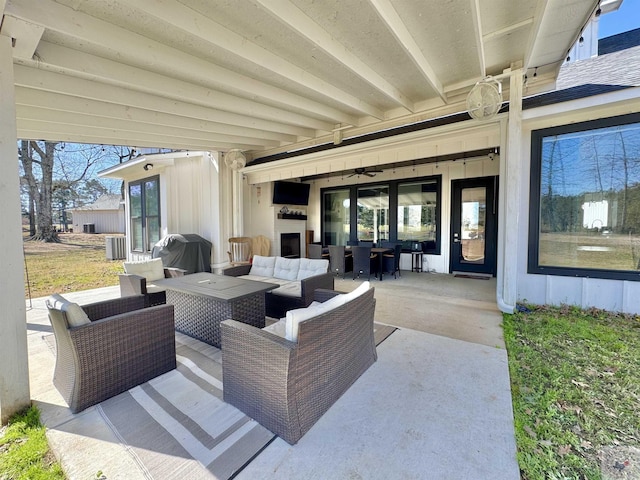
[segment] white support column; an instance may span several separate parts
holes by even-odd
[[[243,174],[236,170],[232,170],[232,200],[233,210],[232,214],[233,222],[233,236],[243,236],[244,232],[244,222],[243,218],[244,206],[243,181]]]
[[[497,302],[501,311],[508,313],[513,313],[517,299],[517,267],[518,251],[520,184],[522,164],[521,142],[522,138],[522,113],[523,73],[522,67],[512,71],[510,77],[509,111],[507,124],[501,127],[501,165],[500,206],[498,254]]]
[[[0,222],[3,226],[0,230],[0,267],[4,280],[0,289],[0,305],[2,305],[2,320],[0,324],[0,350],[1,354],[0,367],[0,423],[5,424],[9,417],[30,404],[28,359],[24,283],[24,259],[22,247],[22,237],[20,208],[19,171],[18,164],[15,95],[12,54],[12,39],[0,34],[0,205]]]

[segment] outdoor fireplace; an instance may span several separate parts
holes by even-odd
[[[299,233],[280,233],[280,256],[288,258],[300,258],[300,246],[301,238]]]

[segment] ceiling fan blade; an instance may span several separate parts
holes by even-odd
[[[369,177],[375,177],[376,175],[375,173],[371,172],[364,172],[363,174]]]

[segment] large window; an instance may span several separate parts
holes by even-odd
[[[158,176],[134,182],[129,183],[130,218],[131,230],[131,247],[133,251],[142,252],[150,252],[154,244],[158,242],[160,238],[160,208],[159,179]]]
[[[437,206],[438,182],[434,179],[417,182],[405,183],[398,184],[398,207],[397,230],[397,239],[406,243],[413,241],[425,242],[428,249],[435,249],[438,226]]]
[[[326,189],[322,189],[323,207],[322,239],[324,245],[345,245],[359,241],[401,241],[405,250],[410,250],[412,243],[421,242],[426,253],[440,254],[440,235],[439,231],[440,213],[440,194],[441,176],[427,178],[398,180],[379,183]],[[356,204],[354,210],[349,207]]]
[[[323,203],[322,207],[323,213],[323,245],[346,245],[350,237],[350,194],[349,189],[340,189],[326,192],[323,195]]]
[[[357,189],[357,240],[362,241],[370,241],[377,242],[389,240],[389,186],[364,186]]]
[[[640,115],[634,114],[537,131],[532,133],[532,163],[529,272],[534,273],[640,280]]]

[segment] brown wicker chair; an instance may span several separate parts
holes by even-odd
[[[222,321],[222,344],[224,399],[291,444],[295,444],[335,402],[377,359],[373,330],[373,322],[375,306],[374,289],[370,288],[366,293],[330,311],[299,323],[297,344],[266,331],[232,320]],[[319,289],[315,293],[317,301],[324,301],[340,292]]]
[[[85,305],[81,308],[89,316],[90,323],[70,328],[66,311],[49,306],[49,316],[54,332],[56,343],[56,361],[53,382],[74,414],[177,367],[176,366],[174,312],[172,304],[144,308],[145,296],[139,295]]]

